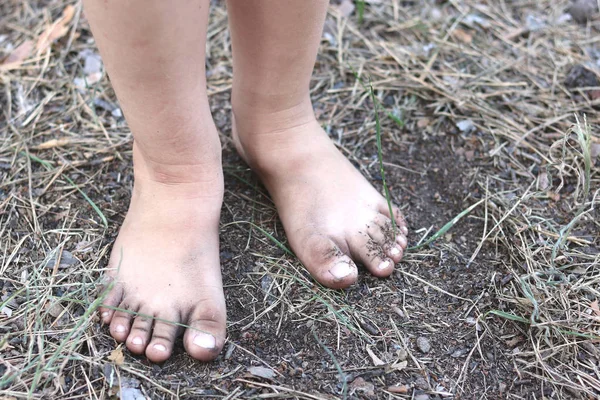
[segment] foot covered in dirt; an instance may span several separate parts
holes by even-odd
[[[393,217],[386,200],[338,150],[315,119],[310,102],[306,102],[293,109],[273,112],[255,109],[249,106],[234,108],[234,139],[239,153],[259,176],[273,198],[292,249],[315,279],[327,287],[336,288],[348,287],[357,280],[356,262],[361,263],[375,276],[386,277],[392,273],[395,263],[401,260],[407,245],[407,225],[398,208],[392,207]],[[394,233],[391,217],[396,222],[396,229]]]
[[[110,326],[110,333],[118,342],[124,342],[131,352],[146,355],[152,362],[161,362],[170,357],[176,337],[183,332],[185,349],[192,357],[204,361],[213,360],[219,353],[225,341],[226,311],[220,272],[218,230],[223,191],[223,180],[220,160],[202,165],[178,165],[159,166],[146,162],[134,144],[135,183],[129,210],[113,248],[109,264],[109,282],[103,304],[110,306],[100,308],[102,321]]]

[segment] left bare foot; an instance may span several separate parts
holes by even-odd
[[[393,211],[397,229],[394,235],[388,204],[385,199],[337,149],[317,122],[309,102],[294,109],[267,114],[252,110],[236,110],[233,125],[233,134],[238,151],[259,176],[273,198],[292,249],[316,280],[330,288],[345,288],[357,280],[357,269],[354,261],[361,262],[374,276],[387,277],[392,273],[395,263],[399,262],[407,245],[407,226],[398,208],[394,206]]]

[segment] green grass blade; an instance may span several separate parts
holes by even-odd
[[[362,24],[364,20],[365,0],[357,0],[356,3],[356,7],[358,16],[358,20],[359,24]]]
[[[486,200],[485,198],[472,205],[465,210],[458,214],[457,216],[447,223],[438,231],[432,236],[424,242],[412,247],[409,247],[408,250],[413,250],[421,248],[431,243],[436,240],[443,235],[457,223],[461,219],[468,214],[478,206]]]
[[[370,96],[374,105],[375,118],[376,128],[376,139],[378,155],[379,166],[387,204],[389,210],[390,216],[394,216],[391,200],[391,196],[386,182],[385,175],[383,160],[383,156],[381,134],[381,126],[379,116],[379,103],[375,96],[373,87],[370,81],[369,83],[369,90]],[[396,236],[396,223],[395,218],[391,218],[392,226],[394,234]]]

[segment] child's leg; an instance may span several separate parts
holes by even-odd
[[[376,276],[391,275],[395,262],[399,261],[406,246],[406,225],[398,209],[394,209],[399,234],[394,237],[387,202],[335,147],[315,119],[309,96],[309,83],[319,44],[328,4],[328,0],[228,0],[232,37],[234,73],[232,101],[234,116],[234,133],[238,150],[264,181],[277,207],[292,249],[315,278],[325,285],[338,288],[348,286],[356,280],[357,271],[352,259],[362,263]]]
[[[125,342],[132,352],[146,354],[149,359],[159,362],[170,357],[175,337],[182,329],[163,320],[189,325],[197,329],[186,329],[184,339],[185,348],[195,359],[210,360],[217,356],[224,342],[226,313],[220,273],[218,228],[223,189],[220,142],[209,111],[205,81],[205,46],[209,0],[198,0],[173,3],[160,0],[135,0],[121,1],[85,0],[85,9],[102,56],[134,137],[133,153],[135,181],[129,210],[114,246],[109,265],[115,284],[105,300],[105,304],[157,318],[148,318],[102,307],[102,317],[116,340]]]

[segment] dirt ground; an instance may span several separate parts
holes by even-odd
[[[390,194],[409,219],[411,248],[390,279],[377,279],[362,271],[357,285],[336,292],[317,285],[286,250],[286,239],[268,194],[234,150],[229,137],[231,58],[225,5],[213,1],[209,33],[207,69],[211,108],[222,138],[226,187],[221,230],[221,255],[228,310],[228,338],[224,350],[215,363],[202,364],[187,356],[180,342],[171,360],[156,366],[118,346],[97,318],[97,284],[126,211],[132,183],[131,136],[99,57],[79,2],[3,0],[0,7],[0,398],[62,399],[281,398],[298,399],[600,399],[600,284],[599,190],[600,22],[595,1],[542,0],[538,1],[338,1],[331,4],[312,84],[312,97],[317,116],[338,147],[373,184],[383,190],[376,143],[375,105],[356,77],[372,82],[381,120],[383,160]]]

